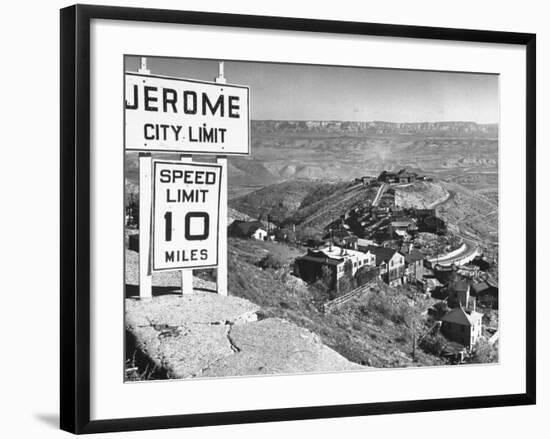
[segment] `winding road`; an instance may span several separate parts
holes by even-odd
[[[463,243],[458,253],[454,251],[447,254],[439,255],[433,258],[429,258],[428,261],[433,265],[438,264],[442,266],[450,266],[454,264],[458,265],[462,265],[466,264],[472,260],[479,255],[479,250],[477,246],[473,241],[466,239],[462,235]]]
[[[444,266],[450,266],[454,264],[461,266],[468,263],[480,254],[478,246],[472,238],[471,233],[470,233],[462,229],[460,223],[466,218],[461,218],[456,224],[458,231],[457,235],[464,241],[458,252],[455,250],[446,254],[438,255],[435,257],[427,259],[433,265],[438,264]],[[454,191],[448,190],[448,196],[443,200],[435,203],[430,207],[434,209],[447,203],[454,199],[456,195]]]
[[[389,187],[390,186],[386,183],[382,183],[382,184],[379,189],[375,198],[373,201],[372,206],[377,207],[380,202],[381,199],[383,194],[384,194]]]

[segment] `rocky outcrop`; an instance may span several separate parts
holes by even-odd
[[[276,318],[258,319],[260,308],[247,300],[235,297],[226,297],[210,293],[196,293],[191,295],[168,295],[146,300],[126,299],[126,329],[135,340],[137,349],[158,367],[162,368],[168,378],[182,378],[236,376],[280,373],[323,372],[362,369],[363,367],[349,361],[322,343],[318,336],[285,320]]]

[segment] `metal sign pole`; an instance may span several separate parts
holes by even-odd
[[[228,276],[227,245],[228,191],[227,166],[227,156],[216,156],[218,164],[222,166],[221,175],[219,218],[219,228],[218,232],[219,236],[218,240],[219,246],[218,250],[219,260],[217,271],[217,294],[228,296]],[[224,62],[220,61],[218,75],[215,79],[215,83],[226,84],[226,79],[224,76]]]

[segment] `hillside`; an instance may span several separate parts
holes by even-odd
[[[242,195],[266,185],[273,184],[282,180],[278,173],[273,173],[268,169],[263,161],[259,160],[253,156],[248,157],[231,157],[228,161],[228,170],[229,198]],[[139,189],[139,163],[138,159],[139,155],[137,152],[126,152],[125,157],[125,181],[127,193],[137,193]],[[179,160],[180,154],[152,154],[153,159]],[[203,160],[208,161],[212,161],[212,157],[204,157]],[[200,162],[200,156],[195,159]]]
[[[470,189],[458,183],[445,181],[441,183],[452,196],[448,202],[441,205],[438,210],[438,214],[446,221],[455,225],[460,229],[461,233],[475,239],[484,247],[488,245],[493,246],[493,251],[498,244],[498,198],[494,199],[494,195],[498,195],[497,191],[487,193],[483,190],[478,191]]]
[[[264,217],[268,215],[272,221],[280,223],[296,214],[299,210],[316,203],[318,200],[322,200],[331,195],[341,193],[349,187],[349,183],[328,183],[318,180],[307,180],[291,180],[276,184],[267,186],[238,198],[230,200],[230,206],[235,209],[248,215],[255,218]]]
[[[230,295],[247,301],[231,301],[225,305],[220,304],[217,295],[212,293],[216,285],[194,276],[195,296],[180,296],[181,277],[178,272],[153,273],[153,305],[143,309],[132,297],[137,293],[137,253],[127,249],[126,276],[127,310],[132,313],[125,322],[130,335],[128,351],[131,356],[137,348],[154,361],[162,353],[164,372],[173,377],[237,375],[241,370],[250,373],[273,373],[267,369],[250,370],[249,365],[258,363],[264,356],[269,346],[278,346],[279,354],[307,345],[309,350],[319,353],[319,365],[308,355],[296,357],[301,361],[287,363],[278,361],[275,354],[267,357],[269,365],[280,368],[279,373],[313,370],[342,370],[356,367],[348,362],[376,367],[394,367],[438,365],[444,362],[438,357],[419,351],[416,364],[411,359],[412,334],[410,327],[413,318],[417,321],[419,330],[429,324],[423,312],[431,303],[402,291],[398,293],[386,292],[375,289],[370,294],[357,298],[346,307],[329,314],[323,314],[324,293],[291,274],[291,265],[295,258],[304,253],[303,249],[279,243],[230,238],[228,242],[228,282]],[[284,263],[281,269],[261,269],[257,264],[268,252]],[[237,357],[228,340],[228,334],[234,342],[244,355]],[[185,362],[181,361],[181,351],[189,356]],[[326,351],[323,344],[336,352]],[[251,337],[255,337],[255,343],[250,344]],[[130,363],[141,360],[129,358]],[[234,324],[247,324],[238,328]]]
[[[291,265],[297,254],[304,254],[302,250],[285,244],[235,239],[230,239],[228,248],[229,264],[229,277],[228,281],[230,294],[247,299],[261,307],[264,317],[285,319],[318,335],[324,344],[355,363],[377,367],[402,367],[416,365],[433,365],[444,364],[438,357],[419,351],[416,364],[412,362],[411,354],[412,338],[411,325],[413,320],[418,322],[418,330],[429,324],[423,313],[431,303],[402,291],[398,293],[386,292],[376,290],[369,294],[358,298],[345,308],[330,314],[322,314],[321,305],[324,299],[321,292],[291,274]],[[269,252],[276,255],[285,265],[278,270],[260,268],[255,264]]]

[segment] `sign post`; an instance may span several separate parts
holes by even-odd
[[[249,89],[245,86],[227,84],[224,75],[224,63],[220,61],[217,76],[213,82],[152,75],[147,66],[147,58],[141,57],[141,66],[137,73],[125,72],[124,145],[126,150],[148,151],[139,155],[140,185],[139,272],[141,297],[152,297],[152,272],[171,270],[181,271],[182,294],[193,293],[193,268],[217,268],[217,294],[227,295],[227,204],[228,200],[227,155],[248,155],[250,151]],[[179,161],[153,160],[150,152],[167,153],[182,153]],[[192,161],[192,154],[211,154],[216,156],[216,163],[200,163]]]
[[[140,297],[144,298],[148,298],[152,297],[152,279],[150,255],[151,253],[151,215],[152,183],[151,175],[152,167],[152,159],[150,153],[140,153],[139,156],[139,285]]]
[[[183,269],[179,272],[181,272],[181,286],[182,294],[193,294],[193,269]],[[192,162],[192,155],[181,155],[180,160],[183,162]]]
[[[228,295],[228,286],[227,282],[228,276],[227,251],[227,214],[228,216],[227,207],[228,201],[227,197],[228,193],[227,162],[227,157],[219,155],[216,162],[222,166],[220,210],[220,218],[219,241],[220,245],[219,250],[220,254],[223,255],[218,265],[217,272],[217,290],[218,294],[226,296]],[[224,63],[222,60],[219,64],[218,76],[215,78],[215,82],[221,84],[225,84],[226,80],[224,76]]]
[[[141,298],[152,298],[152,281],[151,262],[150,258],[151,252],[151,210],[152,188],[151,172],[152,168],[152,159],[150,153],[139,153],[139,256],[139,290]],[[147,67],[147,61],[146,57],[141,57],[140,61],[141,65],[137,73],[146,74],[150,73]]]

